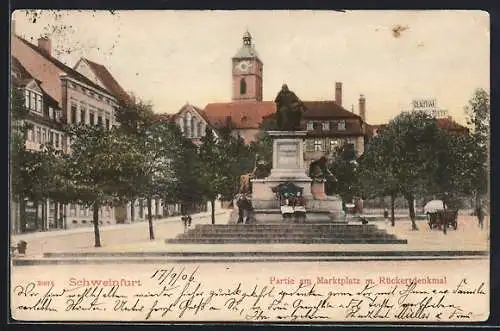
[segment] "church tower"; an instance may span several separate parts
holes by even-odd
[[[232,59],[232,101],[262,101],[263,95],[263,86],[262,82],[263,70],[263,64],[259,58],[254,46],[252,43],[252,36],[247,30],[243,36],[243,45]]]

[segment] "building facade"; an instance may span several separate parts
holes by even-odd
[[[52,56],[51,41],[48,37],[39,38],[36,46],[12,32],[11,39],[11,54],[12,58],[11,73],[13,77],[17,77],[24,91],[26,107],[30,110],[28,119],[33,124],[26,137],[26,147],[33,150],[39,149],[42,144],[50,142],[57,148],[66,152],[70,152],[69,139],[65,133],[67,127],[75,124],[102,125],[108,129],[117,125],[115,113],[121,101],[127,100],[128,95],[104,66],[84,58],[80,59],[73,69]],[[48,230],[52,228],[68,228],[92,226],[92,209],[76,204],[60,205],[49,200],[41,206],[32,204],[28,200],[26,210],[32,214],[34,228],[29,230]],[[120,208],[102,206],[99,218],[102,225],[146,219],[146,204],[141,201],[136,201]],[[19,233],[20,227],[18,206],[13,206],[13,221],[16,225],[12,227],[12,232]],[[162,216],[164,212],[160,201],[153,201],[153,216]]]

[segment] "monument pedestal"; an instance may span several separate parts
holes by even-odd
[[[258,223],[279,222],[283,221],[280,209],[280,203],[273,189],[280,184],[289,182],[300,188],[301,188],[303,197],[306,202],[305,207],[307,211],[307,222],[330,222],[338,218],[336,211],[341,207],[341,203],[338,198],[325,196],[324,182],[314,182],[306,173],[304,161],[304,139],[306,136],[306,131],[269,131],[268,133],[273,139],[273,158],[272,169],[269,176],[263,179],[252,179],[252,202],[255,212],[255,218]]]

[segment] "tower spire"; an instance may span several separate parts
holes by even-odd
[[[251,43],[252,37],[250,33],[247,29],[243,36],[243,45],[246,46],[251,46]]]

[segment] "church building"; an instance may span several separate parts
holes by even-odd
[[[260,126],[264,119],[276,112],[276,106],[273,100],[263,101],[264,64],[253,44],[250,32],[246,31],[242,38],[242,44],[231,60],[232,68],[231,72],[232,80],[232,99],[228,102],[209,103],[202,110],[193,106],[189,107],[184,106],[174,117],[177,123],[186,134],[197,143],[198,138],[193,132],[204,134],[195,127],[185,126],[195,117],[195,122],[210,125],[215,131],[231,122],[235,134],[243,138],[246,143],[250,143],[256,139],[260,131]],[[306,108],[303,118],[303,130],[307,131],[305,157],[306,165],[311,161],[328,154],[339,144],[349,143],[353,144],[359,155],[364,151],[366,102],[364,96],[360,95],[359,106],[359,116],[342,107],[342,83],[336,81],[335,85],[334,98],[328,100],[312,101],[302,100]],[[300,96],[300,91],[295,92]]]

